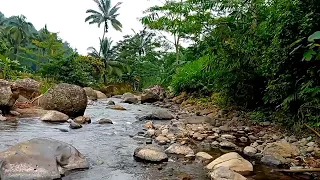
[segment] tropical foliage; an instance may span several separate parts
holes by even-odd
[[[226,101],[220,104],[230,105],[253,112],[252,117],[265,120],[275,120],[291,125],[307,122],[314,126],[320,126],[320,12],[320,3],[316,0],[239,0],[235,1],[215,0],[165,0],[163,4],[148,8],[141,19],[144,29],[124,36],[122,41],[114,42],[110,39],[109,28],[121,31],[122,25],[118,18],[121,3],[112,4],[110,0],[93,0],[97,6],[96,10],[87,10],[88,16],[85,21],[103,28],[103,32],[99,47],[89,47],[87,56],[80,55],[66,42],[59,38],[58,34],[50,32],[46,26],[39,31],[23,16],[6,17],[0,12],[0,59],[1,77],[6,79],[15,78],[23,73],[28,73],[50,79],[78,84],[84,86],[98,86],[114,83],[126,83],[132,85],[136,91],[157,83],[167,88],[171,86],[177,95],[184,91],[212,98],[213,95],[219,95],[219,101]]]

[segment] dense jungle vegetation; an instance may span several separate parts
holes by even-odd
[[[96,8],[87,10],[88,17],[84,21],[101,29],[100,48],[88,47],[88,56],[81,55],[71,48],[68,43],[59,38],[58,34],[49,31],[47,27],[37,30],[23,15],[7,17],[0,12],[0,60],[1,78],[8,79],[14,79],[22,77],[31,77],[40,79],[49,86],[56,82],[66,82],[86,86],[99,87],[114,83],[128,83],[136,90],[140,90],[151,85],[158,84],[173,91],[178,94],[184,91],[204,97],[208,100],[220,105],[237,107],[243,109],[250,110],[252,118],[259,120],[272,120],[291,125],[300,124],[306,122],[314,126],[320,127],[320,3],[316,0],[166,0],[162,5],[151,7],[145,11],[141,21],[145,28],[138,32],[133,31],[131,35],[125,35],[122,41],[114,42],[108,36],[108,31],[111,27],[121,32],[122,24],[117,20],[120,3],[114,5],[108,0],[95,0]],[[183,47],[184,41],[193,42],[187,47]],[[170,34],[171,39],[161,34]]]

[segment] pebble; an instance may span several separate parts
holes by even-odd
[[[253,141],[252,142],[257,140],[259,138],[254,137],[256,136],[250,135],[247,137],[251,140],[249,141]]]
[[[315,145],[315,143],[314,142],[310,142],[306,145],[309,147],[311,147]]]
[[[253,156],[257,153],[257,149],[254,148],[250,146],[248,146],[244,148],[243,152],[244,154],[249,156]]]
[[[211,147],[215,148],[219,146],[220,143],[217,141],[215,141],[211,143]]]
[[[248,142],[248,138],[244,137],[242,137],[238,139],[243,143],[244,143]]]
[[[313,146],[309,146],[311,147],[308,147],[306,151],[309,152],[309,153],[314,151],[314,147]]]
[[[224,141],[218,144],[223,148],[233,148],[231,149],[238,147],[233,143],[228,141]]]
[[[236,139],[236,137],[232,135],[228,134],[225,134],[221,135],[221,138],[230,139],[233,140],[231,139]]]

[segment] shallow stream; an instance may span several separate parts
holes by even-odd
[[[124,111],[119,111],[106,108],[107,101],[112,100],[119,104],[120,99],[108,99],[95,102],[87,108],[85,115],[91,117],[93,123],[85,126],[81,129],[73,130],[69,128],[67,123],[55,124],[51,124],[42,122],[37,118],[29,118],[21,119],[17,124],[4,122],[0,123],[0,151],[6,150],[9,147],[20,142],[39,137],[47,137],[63,141],[71,144],[75,147],[88,158],[91,166],[89,170],[74,172],[69,174],[62,179],[67,180],[138,180],[159,179],[163,180],[168,179],[172,180],[179,179],[192,179],[203,180],[207,179],[206,172],[200,164],[184,162],[183,160],[173,161],[159,165],[145,164],[141,162],[136,162],[133,157],[133,153],[136,147],[140,146],[138,141],[130,137],[131,136],[142,130],[143,123],[134,118],[158,108],[150,105],[142,105],[120,104],[128,110]],[[250,178],[259,180],[278,179],[282,180],[293,179],[283,175],[269,172],[271,169],[258,164],[255,168],[255,174]],[[102,118],[108,118],[112,120],[114,124],[106,124],[102,125],[95,123]],[[209,153],[215,157],[219,157],[222,153],[221,151],[212,151]],[[68,129],[70,132],[62,132],[61,129]]]

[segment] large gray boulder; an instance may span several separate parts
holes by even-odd
[[[15,85],[7,81],[0,79],[0,110],[1,110],[3,114],[9,114],[9,112],[12,107],[15,103],[15,101],[19,98],[19,94],[18,90]]]
[[[0,179],[6,180],[9,179],[37,180],[58,179],[68,171],[79,169],[85,169],[89,168],[89,164],[85,157],[74,147],[66,143],[52,139],[37,138],[24,142],[23,142],[11,147],[7,150],[0,153],[0,161],[2,161],[1,165],[0,174]]]
[[[42,84],[34,80],[29,78],[24,78],[26,79],[21,79],[14,81],[15,85],[19,87],[19,94],[24,97],[30,100],[39,96],[41,94],[40,85]]]
[[[158,85],[156,85],[154,86],[149,88],[144,90],[144,91],[141,96],[141,103],[147,103],[145,102],[150,103],[155,102],[161,100],[163,100],[165,97],[165,89]]]
[[[53,88],[49,89],[47,93],[46,93],[38,99],[38,105],[43,108],[47,110],[56,110],[65,114],[72,118],[73,117],[74,118],[79,116],[83,116],[88,102],[87,96],[84,89],[76,85],[73,85],[65,83],[62,83],[57,85]]]

